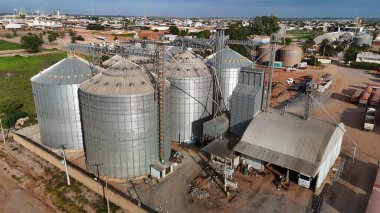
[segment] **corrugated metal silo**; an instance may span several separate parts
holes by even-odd
[[[283,62],[283,66],[288,67],[292,67],[301,62],[302,58],[303,50],[299,47],[295,45],[292,44],[279,49],[279,61],[281,61]]]
[[[79,96],[81,111],[87,164],[94,169],[93,164],[100,163],[104,164],[99,167],[99,171],[106,176],[117,178],[135,177],[149,174],[149,165],[159,162],[158,108],[158,103],[153,78],[149,75],[145,69],[128,60],[123,59],[104,71],[81,85],[79,89]],[[165,144],[165,160],[168,160],[170,153],[170,144],[168,139]],[[170,98],[170,85],[167,81],[167,98]],[[170,104],[166,101],[167,110],[170,110]],[[166,129],[170,131],[170,127],[167,122]],[[170,119],[170,112],[168,116]]]
[[[248,59],[230,48],[223,49],[223,56],[224,60],[222,63],[222,72],[219,77],[220,81],[219,83],[221,88],[221,93],[222,91],[221,98],[222,96],[221,105],[222,109],[228,111],[229,109],[229,103],[232,93],[234,89],[238,83],[238,79],[239,73],[242,67],[252,67],[253,62]],[[209,58],[208,64],[214,64],[215,54]]]
[[[174,56],[176,63],[173,59],[165,63],[166,72],[165,75],[170,82],[171,86],[171,122],[172,128],[171,141],[188,142],[194,142],[196,138],[202,135],[202,124],[198,124],[198,121],[203,118],[212,114],[212,103],[211,99],[213,92],[212,77],[206,64],[187,50]]]
[[[367,34],[362,34],[364,35],[359,35],[354,38],[354,40],[355,44],[360,46],[363,45],[367,45],[372,46],[373,37],[371,35]]]
[[[92,67],[88,62],[76,57],[67,57],[59,62],[31,78],[33,94],[37,113],[40,130],[41,140],[44,145],[54,148],[58,148],[64,144],[69,149],[83,149],[82,131],[78,98],[78,88],[81,83],[91,78],[95,68]]]
[[[266,62],[270,61],[270,44],[265,44],[261,46],[260,46],[258,50],[258,57],[261,57],[258,60],[259,63],[262,64]],[[278,45],[276,47],[276,59],[278,55],[278,49],[282,48],[282,46]]]

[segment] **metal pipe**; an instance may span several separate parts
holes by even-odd
[[[64,163],[65,170],[67,182],[67,185],[71,185],[69,174],[67,165],[66,161],[65,146],[66,145],[61,145],[62,152]]]
[[[270,104],[271,93],[272,87],[272,82],[274,66],[275,57],[276,41],[272,33],[271,40],[271,45],[270,49],[271,49],[270,63],[270,67],[268,83],[268,90],[267,97],[266,108],[266,112],[269,112]]]

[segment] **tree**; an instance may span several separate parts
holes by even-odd
[[[56,32],[52,32],[50,33],[49,33],[48,37],[48,41],[51,42],[55,41],[59,36],[60,35]]]
[[[14,99],[5,99],[1,107],[1,112],[4,113],[4,124],[6,128],[8,128],[13,127],[18,119],[23,118],[27,116],[27,113],[22,110],[23,104],[18,101]]]
[[[105,30],[105,27],[103,25],[97,24],[88,24],[87,29],[88,30]]]
[[[352,43],[350,47],[346,50],[343,59],[345,63],[347,63],[351,61],[355,61],[358,53],[362,51],[368,51],[370,48],[370,46],[365,44],[366,45],[359,46],[354,43]]]
[[[29,33],[28,34],[22,37],[21,36],[21,41],[22,47],[26,49],[28,52],[33,53],[40,51],[40,48],[44,42],[43,42],[42,38],[35,34]]]
[[[324,39],[321,43],[320,45],[319,54],[325,56],[333,56],[337,53],[336,52],[335,48],[331,45],[330,46],[330,41],[328,39]]]
[[[292,39],[290,38],[285,38],[285,45],[290,45],[292,43]]]
[[[261,17],[257,16],[257,18],[256,16],[251,24],[251,33],[258,35],[270,35],[273,33],[277,32],[280,28],[278,24],[279,21],[277,17],[273,16],[263,16]]]
[[[372,31],[373,40],[376,40],[378,35],[379,35],[379,31],[374,31],[373,33]]]
[[[169,29],[170,34],[177,35],[181,34],[180,33],[180,31],[178,27],[174,26],[170,26]]]
[[[231,40],[247,40],[249,35],[251,34],[250,28],[248,27],[244,27],[242,26],[242,22],[236,22],[238,23],[230,24],[228,29],[226,31],[226,35],[229,35]],[[251,54],[249,50],[250,49],[246,47],[241,45],[230,45],[231,48],[244,56],[249,57],[251,56]]]
[[[310,48],[314,46],[312,45],[315,45],[315,43],[314,39],[310,38],[308,38],[305,42],[303,48],[305,51]]]

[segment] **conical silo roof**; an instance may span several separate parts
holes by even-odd
[[[119,61],[123,59],[123,57],[119,55],[116,55],[107,60],[102,63],[103,66],[108,67],[112,66],[113,65]]]
[[[222,68],[225,69],[231,69],[244,67],[248,67],[252,66],[252,61],[235,51],[227,47],[223,51],[223,61]],[[213,62],[215,59],[215,54],[213,54],[208,62],[208,64]]]
[[[283,47],[279,50],[292,51],[298,51],[302,52],[303,50],[299,47],[297,45],[291,44],[289,45],[288,45],[284,47]]]
[[[165,74],[167,78],[180,78],[201,77],[210,77],[211,75],[207,66],[202,60],[194,56],[191,52],[187,51],[184,51],[174,56],[175,61],[172,59],[165,63],[165,68],[166,73]]]
[[[42,84],[64,85],[79,84],[91,78],[93,73],[97,73],[99,71],[96,67],[92,66],[86,61],[78,57],[74,56],[70,56],[63,59],[50,67],[39,73],[31,78],[31,81],[35,83]]]
[[[122,96],[139,95],[151,93],[154,93],[155,91],[154,87],[148,74],[144,68],[126,59],[122,59],[122,60],[95,76],[91,79],[85,82],[80,86],[80,90],[81,90],[87,93],[90,93],[102,96]]]

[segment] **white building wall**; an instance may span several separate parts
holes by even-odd
[[[241,153],[240,162],[243,164],[248,164],[248,168],[253,167],[254,169],[262,171],[264,168],[264,164],[263,166],[262,161],[252,157],[242,154]]]
[[[332,138],[331,139],[329,143],[333,143],[332,139],[336,141],[334,146],[330,151],[325,159],[320,165],[315,188],[318,189],[321,185],[328,174],[330,170],[340,153],[343,138],[344,132],[338,127],[337,127]],[[341,127],[344,128],[344,124],[341,124]]]

